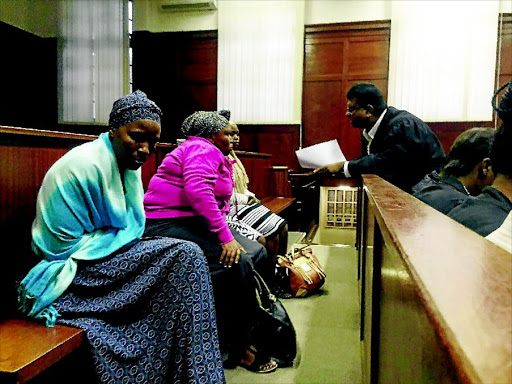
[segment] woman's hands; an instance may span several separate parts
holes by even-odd
[[[257,196],[252,195],[250,197],[249,195],[248,201],[248,205],[257,204],[255,203],[260,203],[260,200],[255,197]]]
[[[220,259],[220,263],[226,267],[230,267],[234,264],[237,264],[239,261],[241,253],[246,253],[245,249],[234,239],[227,243],[222,245],[222,251]]]

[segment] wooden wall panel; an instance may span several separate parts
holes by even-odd
[[[387,80],[387,75],[389,56],[389,40],[384,39],[380,36],[366,36],[360,37],[349,38],[349,54],[347,58],[347,76],[356,76],[365,78],[369,76],[370,79],[374,79],[379,78]]]
[[[346,102],[343,101],[345,93],[343,81],[333,80],[329,81],[325,81],[308,81],[304,82],[303,114],[305,115],[303,129],[304,133],[303,146],[305,147],[325,141],[334,139],[338,139],[342,150],[350,152],[342,134],[341,128],[344,124],[346,107]]]
[[[42,38],[0,21],[0,49],[2,53],[0,77],[0,82],[2,90],[0,94],[0,125],[33,127],[40,128],[55,127],[58,117],[57,94],[57,38]]]
[[[303,146],[308,146],[336,138],[347,159],[353,159],[361,156],[360,131],[351,127],[350,123],[346,116],[346,93],[353,84],[359,82],[373,82],[387,95],[390,21],[379,21],[377,22],[347,23],[312,26],[306,26],[303,90]],[[321,68],[328,63],[328,68]]]
[[[192,113],[199,110],[216,110],[217,102],[217,31],[151,33],[144,31],[138,31],[133,34],[132,42],[133,52],[133,73],[134,89],[140,89],[146,92],[149,98],[156,102],[163,111],[162,126],[162,142],[174,143],[176,139],[182,137],[180,129],[183,120]],[[152,53],[148,60],[148,52]]]
[[[459,134],[468,129],[475,127],[494,127],[495,123],[491,121],[485,122],[433,122],[427,123],[432,130],[433,130],[443,146],[445,153],[449,152],[451,146]]]
[[[343,71],[342,62],[343,64],[343,41],[339,39],[340,41],[327,42],[322,44],[306,44],[304,48],[305,56],[304,77],[308,79],[318,79],[322,76],[329,76],[342,75]]]
[[[297,171],[299,167],[295,152],[299,147],[299,131],[300,127],[297,125],[247,125],[239,124],[240,136],[240,143],[239,150],[262,153],[271,155],[270,166],[286,166],[291,170]]]
[[[205,37],[196,34],[194,39],[181,40],[188,42],[182,46],[180,65],[181,73],[181,77],[185,82],[196,83],[207,83],[216,84],[217,80],[217,40],[212,38],[205,39]],[[215,34],[208,33],[207,37],[213,37]]]

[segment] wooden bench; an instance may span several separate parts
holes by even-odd
[[[295,202],[295,198],[279,197],[265,197],[259,202],[266,207],[271,211],[276,214],[279,214],[289,207]]]
[[[58,325],[53,328],[48,328],[43,325],[34,322],[17,319],[11,319],[0,322],[0,362],[1,382],[23,383],[32,378],[81,346],[84,340],[84,332],[80,329]]]
[[[511,254],[417,199],[374,175],[363,175],[362,212],[362,233],[359,246],[360,258],[361,326],[363,383],[388,384],[421,382],[444,383],[512,383],[512,261]]]
[[[45,371],[51,366],[77,349],[84,344],[85,336],[83,330],[59,325],[53,328],[48,328],[41,324],[32,321],[19,319],[17,311],[16,290],[19,282],[37,261],[30,249],[31,239],[30,227],[35,215],[35,206],[37,194],[46,172],[56,161],[73,147],[95,139],[97,136],[0,126],[0,225],[0,235],[2,263],[0,270],[0,286],[2,311],[0,313],[0,382],[22,383]],[[268,170],[270,155],[240,152],[238,157],[251,163],[250,174],[262,187],[268,185],[263,178],[268,173],[257,173],[261,170]],[[176,147],[175,145],[162,143],[157,145],[157,150],[143,166],[142,171],[143,184],[145,188],[166,153]],[[291,204],[293,199],[282,199],[267,199],[271,209],[278,213]],[[264,195],[264,190],[259,191]]]

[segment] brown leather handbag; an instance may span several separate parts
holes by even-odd
[[[326,275],[313,251],[308,245],[300,249],[296,249],[285,256],[278,256],[278,263],[281,276],[289,276],[282,280],[287,286],[282,288],[286,288],[292,297],[303,297],[317,291],[325,282]]]

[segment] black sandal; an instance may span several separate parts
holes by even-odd
[[[241,361],[239,364],[242,367],[252,372],[259,373],[267,373],[274,372],[278,368],[278,364],[273,360],[267,356],[261,353],[258,353],[254,347],[250,345],[246,352],[246,356],[249,352],[254,356],[254,360],[251,364],[247,364]]]

